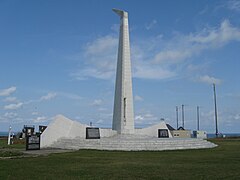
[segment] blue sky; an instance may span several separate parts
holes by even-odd
[[[92,121],[94,126],[105,127],[111,127],[112,120],[114,88],[118,41],[119,17],[112,12],[111,8],[119,8],[129,12],[131,51],[132,64],[135,123],[136,127],[144,127],[158,123],[162,117],[175,128],[176,124],[175,106],[185,105],[185,127],[189,129],[196,129],[196,106],[200,106],[200,128],[209,132],[215,132],[212,82],[217,84],[219,127],[219,132],[240,132],[240,93],[239,72],[240,62],[239,56],[240,50],[240,0],[234,0],[227,1],[189,0],[180,1],[174,0],[169,1],[145,0],[140,1],[108,0],[103,1],[93,0],[78,1],[74,0],[54,0],[46,1],[14,0],[10,1],[0,0],[0,131],[6,131],[10,124],[16,130],[20,130],[24,124],[33,125],[46,125],[58,114],[62,114],[74,120],[88,124]]]

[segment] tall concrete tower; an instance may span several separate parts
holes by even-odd
[[[114,110],[112,128],[113,130],[117,130],[118,133],[123,134],[133,134],[134,132],[134,117],[133,108],[132,85],[131,65],[130,54],[130,49],[129,34],[128,17],[128,13],[124,11],[115,9],[113,9],[114,12],[120,16],[120,24],[119,41],[118,54],[117,67],[116,80],[115,89]]]

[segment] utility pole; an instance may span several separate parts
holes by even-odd
[[[178,106],[176,106],[176,116],[177,126],[177,130],[179,126],[178,125]]]
[[[182,103],[182,126],[184,129],[184,105]]]
[[[214,99],[215,113],[215,119],[216,133],[216,137],[218,137],[218,127],[217,114],[217,105],[216,94],[216,90],[215,83],[213,83],[213,89],[214,95]]]
[[[199,113],[199,106],[197,106],[197,129],[199,132],[199,123],[200,125],[199,118],[200,120]]]

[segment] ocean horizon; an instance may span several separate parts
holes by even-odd
[[[8,136],[8,132],[0,132],[0,136]]]

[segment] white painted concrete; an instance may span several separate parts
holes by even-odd
[[[101,139],[103,137],[111,137],[115,135],[117,135],[117,131],[110,129],[104,128],[100,128],[100,135]]]
[[[212,148],[218,146],[203,139],[189,138],[182,138],[184,139],[179,138],[175,139],[176,138],[159,138],[140,135],[130,135],[118,134],[110,138],[92,139],[88,139],[78,138],[70,139],[64,138],[60,139],[53,144],[52,143],[52,147],[56,148],[69,149],[88,149],[109,150],[132,151],[140,151],[144,150],[153,151],[172,150],[187,149],[193,149]]]
[[[121,134],[133,134],[134,132],[134,115],[133,108],[132,85],[131,65],[130,52],[129,32],[128,17],[128,13],[124,11],[115,9],[113,9],[114,12],[120,16],[120,26],[119,39],[118,54],[117,67],[116,80],[115,89],[114,108],[112,128],[114,130]]]
[[[135,129],[135,134],[138,135],[145,135],[153,137],[158,137],[158,129],[166,129],[168,130],[169,138],[172,138],[172,135],[166,125],[165,121],[159,121],[161,122],[157,124],[146,128],[140,129]]]
[[[90,127],[88,125],[79,123],[80,122],[74,121],[72,120],[67,118],[62,115],[57,115],[54,119],[48,126],[42,134],[41,137],[41,148],[44,147],[51,147],[52,144],[56,141],[62,138],[80,138],[85,139],[86,137],[86,127]],[[100,136],[103,137],[108,137],[113,136],[117,134],[117,131],[115,131],[111,129],[100,129]]]
[[[193,137],[196,138],[206,139],[207,137],[207,132],[205,131],[193,131]]]
[[[69,138],[82,137],[82,138],[86,136],[86,129],[87,125],[79,123],[80,122],[73,121],[67,118],[62,115],[57,115],[54,119],[48,126],[42,134],[41,137],[41,147],[46,147],[50,146],[53,142],[58,140],[59,139],[64,137]]]

